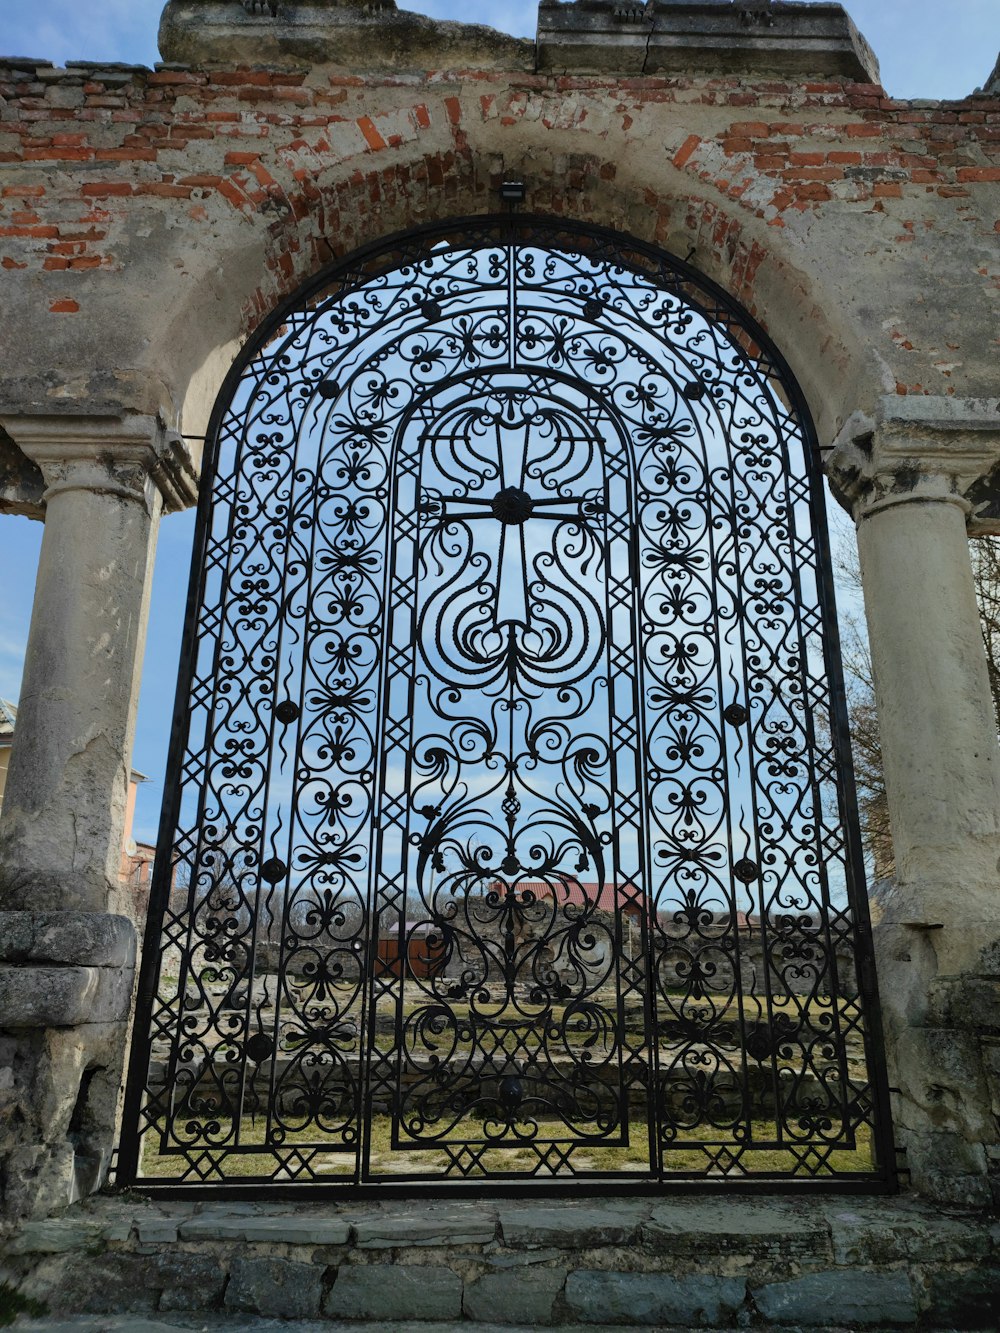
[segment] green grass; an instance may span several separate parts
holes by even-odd
[[[393,1150],[391,1122],[387,1116],[378,1116],[371,1128],[370,1159],[372,1172],[405,1176],[416,1171],[442,1174],[449,1163],[441,1148],[419,1145]],[[571,1159],[576,1172],[644,1172],[649,1170],[648,1133],[645,1121],[636,1119],[630,1127],[628,1147],[579,1142]],[[440,1004],[458,1024],[472,1022],[480,1032],[509,1026],[525,1038],[525,1051],[545,1045],[540,1017],[522,1015],[512,1004],[506,1011],[498,1003],[495,1016],[484,1016],[467,1002]],[[766,997],[746,995],[730,999],[723,995],[696,1002],[677,992],[668,997],[682,1012],[701,1007],[709,1011],[714,1023],[738,1021],[741,998],[748,1024],[759,1025],[769,1017]],[[344,1152],[331,1152],[331,1136],[311,1125],[301,1133],[289,1134],[289,1144],[316,1152],[311,1169],[333,1179],[354,1174],[356,1147]],[[818,1028],[818,1019],[831,1013],[831,1000],[822,996],[808,1001],[785,994],[770,1001],[771,1016],[787,1015],[794,1029],[805,1016],[805,1035]],[[538,1154],[509,1135],[509,1146],[487,1149],[483,1161],[489,1171],[530,1173],[538,1164]],[[719,1173],[695,1142],[711,1133],[703,1127],[688,1147],[681,1138],[664,1155],[665,1172]],[[836,1149],[823,1169],[825,1173],[864,1173],[874,1168],[870,1132],[861,1129],[856,1150]],[[790,1174],[796,1164],[789,1151],[772,1147],[748,1148],[740,1159],[747,1170],[755,1174]],[[624,1039],[635,1055],[636,1033],[642,1031],[643,1011],[633,1002],[626,1006],[625,1033],[608,1032],[600,1037],[591,1051],[598,1060],[609,1053],[617,1039]],[[226,1158],[225,1174],[234,1178],[270,1176],[274,1160],[266,1153],[235,1152]],[[369,1040],[384,1055],[397,1049],[394,997],[382,1000]],[[186,1170],[183,1157],[159,1157],[148,1135],[143,1156],[143,1176],[154,1179],[176,1179]],[[553,1065],[565,1068],[577,1062],[579,1050],[593,1033],[577,1029],[570,1013],[567,1052],[550,1051]],[[467,1117],[448,1134],[456,1146],[483,1138],[482,1124]],[[856,1031],[847,1044],[851,1077],[864,1078],[863,1044]],[[563,1150],[575,1136],[560,1122],[540,1125],[539,1138],[558,1140]],[[266,1125],[246,1119],[241,1130],[241,1144],[264,1146]],[[403,995],[403,1012],[406,1020],[433,1002],[423,993]],[[753,1140],[767,1143],[774,1138],[774,1129],[764,1120],[753,1124]],[[566,1020],[567,1006],[554,1004],[544,1015],[546,1027]],[[684,1039],[661,1038],[659,1048],[666,1057],[685,1046]],[[291,1056],[306,1043],[286,1032],[282,1040],[283,1053]],[[592,999],[607,1004],[612,1015],[618,1011],[614,989],[607,988]],[[669,1023],[673,1015],[661,1000],[660,1020]],[[353,1060],[360,1056],[360,1034],[351,1053],[342,1052]],[[798,1061],[778,1060],[779,1066],[796,1069]],[[857,1010],[853,1001],[837,1000],[842,1008]],[[219,1060],[226,1044],[221,1042],[213,1054]]]
[[[20,1314],[25,1314],[39,1319],[49,1312],[45,1303],[23,1295],[7,1282],[0,1282],[0,1327],[11,1327]]]
[[[446,1153],[435,1147],[408,1147],[402,1150],[393,1148],[391,1118],[381,1115],[373,1120],[370,1149],[370,1172],[401,1177],[416,1173],[444,1173],[448,1165]],[[601,1143],[580,1143],[571,1159],[575,1173],[649,1172],[648,1131],[644,1121],[631,1122],[628,1146],[616,1147]],[[820,1174],[869,1172],[875,1167],[870,1130],[864,1125],[858,1129],[856,1149],[835,1149]],[[744,1170],[755,1175],[791,1175],[796,1163],[789,1151],[770,1146],[746,1149],[741,1159]],[[538,1165],[538,1154],[526,1145],[488,1149],[481,1160],[486,1171],[531,1173]],[[707,1151],[692,1144],[687,1148],[679,1138],[679,1146],[664,1152],[664,1174],[692,1172],[720,1175],[718,1167],[710,1171]],[[185,1169],[184,1158],[156,1156],[155,1143],[147,1136],[142,1161],[142,1177],[149,1179],[178,1179]],[[272,1174],[273,1162],[269,1154],[234,1153],[225,1158],[225,1176],[236,1179]],[[324,1177],[351,1176],[356,1165],[353,1144],[347,1153],[319,1152],[312,1162],[312,1171]],[[301,1134],[289,1135],[289,1145],[305,1149],[329,1146],[330,1139],[313,1125]],[[483,1139],[482,1123],[466,1118],[448,1135],[455,1145]],[[572,1139],[561,1122],[539,1122],[539,1140],[557,1140],[564,1150]],[[242,1143],[264,1146],[265,1125],[243,1122]],[[768,1122],[754,1122],[751,1137],[762,1144],[774,1139],[774,1127]],[[728,1146],[735,1152],[739,1146],[734,1138]]]

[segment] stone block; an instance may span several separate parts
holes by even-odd
[[[0,963],[38,963],[50,965],[113,967],[129,967],[134,966],[136,954],[136,932],[133,923],[124,916],[73,911],[58,912],[0,911]]]
[[[585,1324],[605,1325],[619,1323],[647,1325],[677,1325],[691,1327],[714,1327],[727,1325],[746,1300],[746,1284],[742,1279],[710,1275],[700,1275],[676,1278],[669,1275],[583,1270],[570,1273],[566,1281],[565,1302],[572,1316]]]
[[[0,1027],[13,1029],[75,1026],[87,1021],[98,992],[100,969],[85,967],[46,967],[26,966],[0,966]]]
[[[258,1258],[236,1258],[231,1265],[230,1280],[225,1293],[225,1305],[228,1310],[293,1319],[311,1318],[318,1315],[322,1289],[323,1269],[319,1266],[292,1260]]]
[[[101,1236],[103,1242],[116,1244],[125,1244],[130,1238],[133,1224],[129,1218],[121,1218],[107,1224],[102,1230]]]
[[[755,5],[722,3],[718,0],[691,0],[683,5],[661,4],[648,8],[644,3],[612,4],[605,0],[578,0],[576,4],[542,3],[540,7],[537,57],[541,70],[623,74],[737,71],[745,77],[767,74],[789,77],[814,76],[876,82],[879,63],[847,14],[830,4],[783,3],[767,25],[756,22]]]
[[[829,1217],[835,1262],[839,1265],[861,1267],[887,1265],[904,1261],[969,1262],[986,1256],[989,1248],[988,1236],[984,1228],[923,1210],[907,1209],[905,1201],[899,1200],[890,1211],[876,1203],[847,1204],[829,1209]]]
[[[87,1023],[97,1024],[123,1021],[128,1017],[132,991],[132,972],[128,969],[81,967],[18,966],[0,965],[0,1027],[11,1029],[31,1029],[72,1027]]]
[[[649,1215],[650,1205],[642,1200],[581,1204],[567,1202],[561,1204],[507,1203],[500,1205],[499,1214],[502,1237],[506,1246],[551,1245],[566,1249],[579,1249],[609,1245],[626,1245],[638,1242],[640,1229]]]
[[[63,1209],[73,1199],[75,1156],[72,1146],[64,1140],[60,1142],[30,1143],[7,1149],[4,1154],[3,1168],[5,1189],[2,1201],[5,1213],[9,1218],[30,1217],[42,1219]]]
[[[229,1209],[215,1212],[210,1209],[195,1218],[181,1223],[179,1231],[183,1240],[236,1240],[251,1243],[326,1246],[346,1245],[350,1238],[349,1222],[338,1217],[289,1214],[270,1215],[266,1213],[256,1215],[252,1213],[232,1215]]]
[[[928,1024],[945,1028],[956,1028],[968,1031],[1000,1031],[1000,977],[967,976],[942,978],[935,981],[929,988],[928,1001]]]
[[[161,1290],[157,1309],[163,1311],[200,1311],[221,1308],[226,1281],[226,1273],[220,1262],[211,1256],[174,1251],[156,1258],[156,1281]]]
[[[274,1217],[260,1217],[246,1218],[244,1226],[244,1237],[250,1243],[326,1246],[344,1246],[350,1241],[350,1227],[347,1221],[336,1217],[280,1216]]]
[[[831,1255],[829,1224],[820,1210],[805,1204],[796,1205],[773,1199],[751,1200],[677,1199],[654,1206],[650,1219],[642,1228],[642,1240],[658,1254],[701,1260],[706,1253],[724,1254],[730,1258],[752,1264],[769,1255],[778,1258],[784,1264],[793,1259],[804,1261],[828,1261]]]
[[[973,1208],[989,1207],[992,1202],[992,1193],[988,1174],[989,1164],[983,1143],[970,1142],[960,1134],[946,1132],[920,1133],[907,1129],[899,1134],[907,1153],[906,1162],[922,1196],[937,1203]]]
[[[333,1286],[323,1302],[323,1312],[327,1317],[342,1320],[456,1320],[461,1318],[463,1287],[461,1276],[444,1266],[374,1264],[370,1265],[341,1265]]]
[[[861,1270],[832,1270],[813,1273],[788,1281],[752,1286],[751,1293],[758,1310],[766,1321],[777,1324],[797,1324],[807,1328],[818,1328],[844,1324],[853,1327],[870,1327],[883,1328],[913,1325],[918,1317],[910,1279],[906,1272],[879,1273]]]
[[[412,1215],[401,1215],[395,1211],[354,1218],[352,1227],[355,1244],[363,1249],[380,1249],[415,1246],[463,1245],[480,1245],[492,1242],[496,1238],[497,1220],[496,1210],[487,1206],[480,1207],[457,1204],[446,1208],[428,1208]]]
[[[52,1256],[34,1269],[21,1288],[24,1295],[44,1302],[54,1315],[116,1314],[121,1315],[149,1312],[155,1308],[160,1292],[156,1277],[156,1264],[149,1257],[126,1254],[77,1254]]]
[[[383,0],[344,4],[321,0],[279,7],[276,14],[218,0],[170,0],[160,21],[159,46],[164,60],[186,64],[215,62],[230,66],[238,63],[273,66],[331,63],[353,69],[513,69],[528,72],[534,68],[534,42],[513,37],[485,26],[437,20],[401,9]]]
[[[251,1219],[244,1214],[229,1215],[229,1210],[216,1212],[210,1208],[196,1217],[179,1224],[179,1237],[185,1241],[245,1241],[247,1225]]]
[[[530,1267],[520,1271],[514,1276],[509,1271],[488,1274],[477,1280],[466,1284],[463,1301],[463,1310],[467,1318],[480,1322],[496,1322],[506,1324],[520,1324],[530,1327],[552,1324],[554,1304],[565,1283],[567,1274],[565,1269]]]
[[[151,1245],[177,1242],[178,1236],[178,1225],[175,1220],[159,1217],[140,1218],[137,1223],[137,1233],[139,1242],[144,1245]]]
[[[912,1177],[919,1181],[920,1192],[927,1199],[948,1206],[976,1209],[992,1208],[997,1204],[989,1174],[956,1174],[936,1171],[925,1166],[921,1171],[912,1167]]]
[[[980,1176],[986,1174],[987,1162],[984,1142],[970,1141],[960,1134],[943,1128],[922,1133],[908,1128],[904,1140],[907,1151],[907,1165],[910,1169],[942,1175],[963,1176],[967,1175]]]
[[[95,1243],[101,1234],[101,1223],[83,1218],[56,1218],[25,1223],[4,1247],[7,1255],[51,1254],[69,1252],[85,1248]]]
[[[964,1271],[942,1270],[932,1273],[927,1284],[927,1305],[922,1315],[923,1321],[932,1327],[966,1330],[981,1329],[995,1330],[1000,1324],[1000,1267],[990,1265],[972,1268]]]
[[[939,1028],[910,1029],[899,1038],[898,1058],[905,1059],[910,1056],[912,1073],[920,1076],[918,1086],[923,1093],[922,1102],[933,1116],[939,1104],[940,1088],[960,1094],[971,1089],[975,1091],[982,1080],[980,1044],[975,1034],[962,1028]]]

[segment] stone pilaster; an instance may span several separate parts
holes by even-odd
[[[152,418],[6,417],[2,425],[44,476],[45,525],[13,748],[0,827],[0,1064],[9,1074],[0,1090],[0,1185],[7,1216],[45,1212],[102,1182],[109,1160],[132,991],[136,933],[119,879],[124,819],[158,521],[162,512],[192,503],[197,480],[182,445]]]
[[[968,532],[997,529],[995,473],[1000,459],[1000,420],[993,402],[924,399],[886,399],[875,422],[855,422],[831,454],[827,465],[834,489],[856,520],[896,869],[894,882],[880,886],[873,912],[881,994],[898,1137],[915,1187],[943,1201],[989,1204],[1000,1186],[997,1122],[1000,1084],[989,1071],[1000,1029],[1000,753],[968,547]]]
[[[162,509],[180,508],[194,497],[194,478],[177,446],[151,418],[36,418],[6,418],[5,427],[44,475],[45,526],[0,835],[3,863],[9,868],[5,907],[103,912],[124,907],[118,882],[124,815],[157,528]]]

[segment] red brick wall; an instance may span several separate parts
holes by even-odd
[[[959,102],[919,103],[890,100],[878,86],[834,82],[741,84],[737,79],[600,79],[488,74],[368,80],[328,73],[164,69],[82,66],[67,69],[0,63],[0,266],[5,270],[59,274],[60,282],[42,287],[49,312],[76,315],[83,299],[82,275],[116,274],[133,262],[122,250],[122,220],[155,206],[193,234],[210,231],[224,214],[266,230],[265,280],[244,306],[243,329],[248,332],[277,299],[328,260],[396,224],[495,206],[505,142],[516,148],[518,126],[551,130],[553,154],[534,161],[528,207],[555,214],[605,217],[623,153],[645,151],[658,163],[641,200],[647,234],[664,241],[680,227],[725,263],[734,293],[755,309],[755,278],[770,249],[766,238],[798,215],[860,210],[899,218],[893,244],[908,247],[935,228],[954,227],[966,238],[1000,233],[1000,99],[980,96]],[[472,145],[490,134],[498,149],[488,153]],[[899,383],[900,391],[922,391],[920,381]]]

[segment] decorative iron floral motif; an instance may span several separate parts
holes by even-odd
[[[156,1184],[307,1183],[341,1188],[382,1182],[602,1178],[623,1183],[676,1177],[885,1176],[885,1137],[874,1003],[857,980],[869,947],[835,649],[818,461],[794,383],[757,326],[678,260],[599,230],[511,216],[428,230],[354,257],[277,315],[231,377],[216,418],[193,575],[195,588],[145,968],[120,1175]]]

